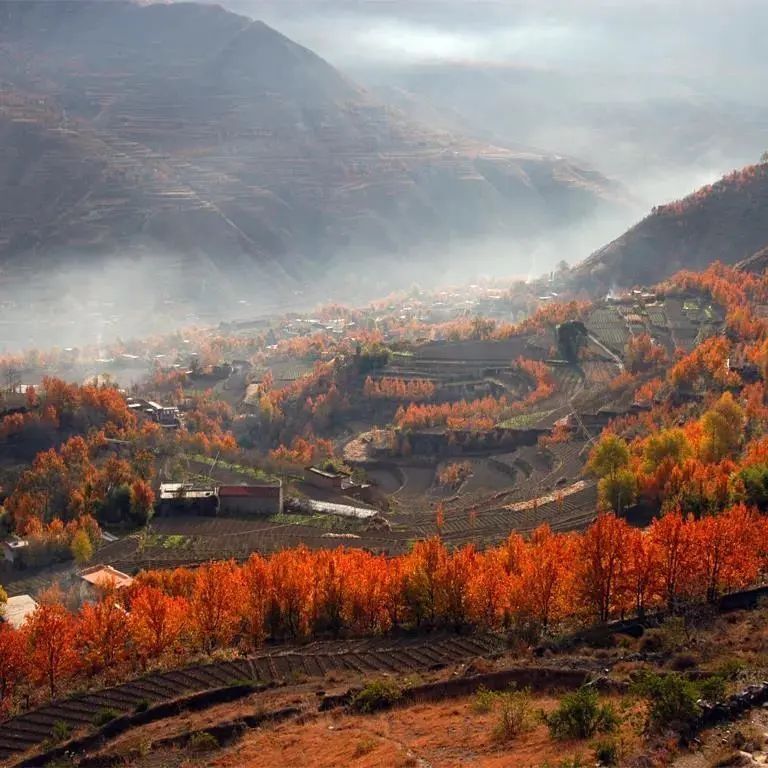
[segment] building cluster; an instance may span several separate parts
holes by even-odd
[[[161,483],[157,512],[161,515],[183,514],[187,513],[209,515],[239,515],[243,516],[280,514],[283,510],[283,487],[280,479],[275,481],[246,485],[231,485],[196,483]]]
[[[81,604],[98,602],[104,594],[110,591],[118,592],[130,586],[134,581],[132,577],[108,565],[94,565],[78,572],[73,573],[64,586],[73,586],[77,601]],[[7,603],[0,607],[0,623],[5,622],[15,629],[21,628],[26,620],[38,608],[38,604],[28,593],[9,597]]]

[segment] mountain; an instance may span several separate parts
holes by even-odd
[[[762,248],[746,259],[735,264],[736,269],[745,272],[755,274],[761,274],[768,269],[768,244],[766,247]]]
[[[67,262],[72,256],[159,252],[194,254],[217,265],[256,264],[268,274],[300,280],[322,271],[341,254],[405,254],[423,246],[444,245],[458,239],[490,236],[523,238],[566,227],[597,212],[623,208],[622,189],[599,174],[557,156],[499,148],[415,123],[371,96],[317,56],[266,25],[215,6],[190,3],[140,4],[123,0],[0,0],[0,260],[0,264],[25,266]]]
[[[682,200],[654,208],[652,213],[620,237],[597,251],[571,272],[571,281],[589,290],[603,291],[615,286],[651,285],[682,269],[698,270],[717,260],[732,265],[754,257],[743,266],[758,268],[766,256],[760,252],[768,243],[768,162],[735,171],[714,184],[705,186]]]

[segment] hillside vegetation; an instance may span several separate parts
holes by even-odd
[[[573,283],[593,292],[606,291],[611,288],[653,284],[682,269],[701,270],[717,260],[730,265],[747,259],[768,244],[768,164],[758,164],[733,172],[714,184],[703,187],[684,199],[654,208],[651,214],[627,232],[591,255],[587,260],[573,270],[572,277]]]

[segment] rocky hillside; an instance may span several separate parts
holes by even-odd
[[[400,253],[419,245],[481,235],[526,235],[571,224],[592,213],[620,205],[618,188],[596,173],[576,167],[567,160],[491,147],[417,125],[375,100],[323,60],[264,24],[213,6],[189,3],[148,5],[129,2],[0,0],[0,153],[0,260],[6,264],[75,253],[121,253],[129,246],[161,246],[175,252],[195,251],[224,265],[230,259],[248,259],[294,275],[344,252]]]
[[[734,172],[712,185],[706,186],[681,201],[655,208],[650,215],[623,235],[594,253],[584,262],[573,270],[572,277],[577,284],[589,290],[603,291],[615,287],[630,287],[634,285],[652,285],[681,269],[700,269],[717,260],[730,264],[739,263],[755,255],[753,266],[766,259],[758,253],[768,242],[768,164],[759,164]]]

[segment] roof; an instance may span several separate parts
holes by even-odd
[[[14,628],[17,629],[21,627],[28,616],[36,610],[37,604],[30,595],[25,594],[8,598],[6,605],[2,613],[3,618]]]
[[[326,471],[314,466],[309,466],[311,467],[306,467],[306,471],[318,475],[328,478],[348,477],[348,473],[338,472],[330,472]]]
[[[183,500],[207,498],[215,496],[217,490],[212,486],[207,486],[178,483],[162,483],[160,486],[160,500]]]
[[[224,485],[219,487],[218,492],[219,498],[273,498],[278,497],[281,491],[281,484],[279,481],[271,484],[251,485]]]
[[[29,546],[29,542],[24,539],[14,539],[3,542],[4,546],[5,546],[12,550],[20,549]]]
[[[129,586],[133,583],[133,578],[126,574],[108,565],[97,565],[81,571],[80,575],[83,580],[95,586],[102,587],[110,586],[113,582],[115,587],[122,588]]]

